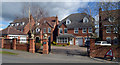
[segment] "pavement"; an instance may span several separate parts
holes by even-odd
[[[116,63],[114,62],[108,61],[100,59],[90,58],[88,56],[74,55],[59,54],[49,53],[51,54],[45,54],[35,53],[31,53],[24,51],[14,50],[6,49],[2,49],[3,51],[7,51],[19,54],[17,55],[13,55],[1,54],[0,55],[2,55],[2,63]]]

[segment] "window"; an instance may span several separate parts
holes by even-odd
[[[78,28],[74,28],[74,33],[78,33]]]
[[[113,42],[115,46],[116,44],[117,46],[118,42],[117,36],[116,38],[115,36]]]
[[[118,29],[119,28],[115,27],[113,33],[118,33]]]
[[[48,28],[48,33],[51,33],[51,28]]]
[[[59,33],[62,34],[62,28],[59,28]]]
[[[67,33],[67,28],[64,28],[64,33]]]
[[[82,33],[86,33],[87,31],[86,27],[85,29],[84,27],[82,30]]]
[[[20,23],[16,23],[16,26],[20,25],[18,24]]]
[[[106,27],[106,33],[111,33],[111,28],[110,27]]]
[[[66,21],[66,24],[70,24],[71,22],[68,18]]]
[[[26,22],[22,22],[22,25],[26,24],[24,23]]]
[[[14,26],[14,24],[9,25],[12,26]]]
[[[44,28],[43,31],[43,33],[46,33],[46,28]]]
[[[36,28],[36,32],[39,32],[41,30],[38,28]]]
[[[109,22],[114,22],[114,17],[111,17],[107,20],[109,20]]]
[[[111,43],[111,38],[109,37],[106,38],[107,42],[107,43]]]
[[[57,43],[68,43],[68,38],[57,38]]]
[[[88,31],[90,33],[92,33],[92,28],[89,28]]]
[[[37,23],[37,25],[40,25],[40,23]]]
[[[56,22],[56,20],[52,20],[52,22]]]
[[[84,17],[83,22],[83,23],[87,23],[88,22],[88,18],[86,17]]]

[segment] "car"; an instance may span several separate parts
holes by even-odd
[[[107,46],[111,46],[111,44],[106,41],[98,41],[94,44],[97,45]]]

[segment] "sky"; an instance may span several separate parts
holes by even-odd
[[[81,13],[81,9],[84,8],[88,7],[88,6],[92,6],[90,7],[88,8],[91,9],[92,13],[93,12],[95,11],[91,8],[94,7],[95,7],[95,3],[94,0],[91,0],[94,2],[90,2],[87,0],[82,1],[78,0],[73,0],[75,1],[70,0],[64,1],[65,0],[61,0],[55,1],[57,0],[51,0],[49,1],[43,0],[43,2],[35,2],[37,1],[32,2],[32,4],[36,4],[48,11],[50,16],[55,16],[57,15],[59,19],[60,20],[64,19],[66,17],[71,14],[76,13]],[[15,0],[11,0],[12,2],[7,1],[3,2],[0,2],[0,14],[3,14],[1,15],[0,16],[0,30],[6,28],[9,24],[11,22],[17,17],[15,16],[22,16],[22,9],[25,2],[24,1],[22,2],[19,0],[18,1],[17,3]],[[93,17],[99,13],[93,13],[92,14]]]

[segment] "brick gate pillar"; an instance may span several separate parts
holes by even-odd
[[[35,53],[35,45],[34,41],[36,41],[32,38],[31,37],[30,41],[29,45],[30,43],[29,52],[34,53]]]
[[[13,48],[15,51],[16,49],[16,40],[18,39],[14,38],[13,41],[12,49]]]
[[[74,39],[74,45],[76,45],[75,41],[76,39],[75,37]]]
[[[94,48],[95,50],[95,40],[96,39],[92,38],[90,40],[90,57],[95,57],[95,55],[93,53],[95,52]]]
[[[1,38],[1,48],[4,48],[4,38]]]
[[[48,54],[49,53],[48,48],[48,39],[43,39],[43,54]]]

